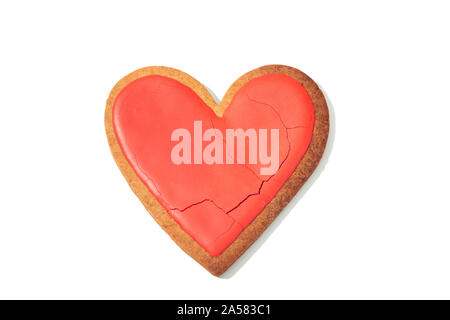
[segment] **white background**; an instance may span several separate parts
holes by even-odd
[[[0,298],[211,298],[450,298],[450,272],[449,137],[450,7],[447,1],[313,1],[225,1],[120,1],[83,1],[71,2],[55,1],[1,2],[0,15]],[[295,66],[310,75],[325,91],[332,113],[331,136],[324,160],[306,187],[257,244],[222,278],[215,278],[180,250],[153,220],[129,188],[115,164],[108,148],[103,121],[105,102],[111,88],[123,76],[142,66],[164,65],[182,69],[209,87],[220,98],[235,79],[253,68],[272,63]]]

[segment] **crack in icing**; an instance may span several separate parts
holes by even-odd
[[[217,205],[213,200],[209,199],[204,199],[202,200],[197,202],[190,205],[189,205],[183,209],[175,208],[171,208],[168,210],[175,210],[180,212],[184,212],[189,209],[193,207],[194,206],[199,205],[205,202],[210,202],[219,209],[225,213],[227,213],[226,210]]]
[[[204,199],[188,206],[183,209],[175,208],[170,209],[172,210],[176,210],[180,212],[184,212],[189,209],[195,206],[203,203],[208,201],[225,213],[228,214],[235,210],[251,197],[260,195],[264,184],[277,174],[270,175],[267,179],[261,179],[252,169],[247,166],[247,164],[243,164],[248,170],[254,174],[257,179],[261,180],[261,184],[259,186],[258,191],[247,195],[243,200],[239,201],[237,205],[231,209],[227,211],[216,204],[213,200],[209,199]],[[308,128],[311,126],[299,125],[300,126],[287,127],[281,117],[276,108],[271,105],[257,100],[249,97],[248,93],[246,93],[248,100],[270,107],[272,110],[278,117],[285,130],[286,135],[286,139],[288,143],[288,150],[283,160],[280,164],[277,171],[278,172],[286,161],[289,156],[291,149],[291,143],[289,139],[289,135],[288,130],[292,129],[303,128]],[[212,127],[215,128],[212,116],[210,119]],[[234,221],[240,225],[232,216],[230,216]],[[225,152],[226,156],[229,156],[227,150]],[[231,227],[224,233],[228,232]]]

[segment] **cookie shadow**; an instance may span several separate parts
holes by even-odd
[[[289,203],[281,212],[278,217],[274,220],[254,243],[237,259],[233,265],[218,278],[228,279],[234,276],[246,263],[260,248],[268,238],[278,227],[295,206],[303,197],[320,175],[328,162],[331,153],[333,148],[335,137],[335,116],[333,104],[327,94],[320,85],[318,85],[325,97],[329,111],[329,134],[327,144],[322,157],[316,169],[299,191],[292,199]],[[220,101],[214,93],[206,85],[205,87],[209,92],[216,102]]]

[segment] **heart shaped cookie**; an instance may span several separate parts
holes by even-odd
[[[181,248],[213,274],[220,275],[250,246],[276,217],[314,171],[325,149],[329,127],[328,109],[324,96],[316,84],[301,71],[287,66],[271,65],[253,70],[239,78],[229,89],[220,104],[216,103],[205,87],[192,77],[178,70],[165,67],[147,67],[133,72],[119,81],[112,90],[106,104],[105,123],[108,140],[113,156],[131,188],[154,218]]]

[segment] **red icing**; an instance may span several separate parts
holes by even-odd
[[[192,89],[171,78],[155,75],[143,77],[128,84],[119,94],[114,102],[113,113],[113,124],[117,139],[128,161],[138,176],[183,229],[212,256],[218,256],[260,212],[271,200],[294,170],[306,151],[311,140],[314,123],[314,108],[311,100],[303,86],[290,77],[279,74],[272,74],[253,79],[243,86],[236,94],[222,118],[217,117],[213,112]],[[188,129],[193,137],[193,122],[202,120],[203,131],[213,127],[225,133],[225,129],[247,128],[262,129],[279,129],[279,155],[280,167],[276,175],[266,176],[260,174],[261,165],[239,164],[207,164],[175,165],[171,160],[171,151],[176,142],[170,141],[173,130],[180,128]],[[204,142],[203,147],[209,143]]]

